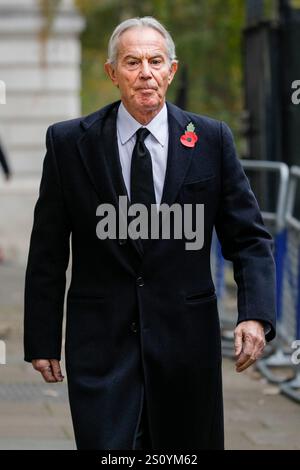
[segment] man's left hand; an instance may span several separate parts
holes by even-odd
[[[236,368],[236,372],[242,372],[255,362],[262,354],[266,343],[263,324],[261,322],[252,320],[242,321],[234,330],[235,344]]]

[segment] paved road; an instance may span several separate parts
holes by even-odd
[[[5,339],[7,351],[7,364],[0,367],[0,449],[75,449],[71,420],[67,399],[66,385],[57,384],[44,384],[31,366],[23,361],[22,338],[24,267],[19,264],[0,264],[0,339]],[[278,389],[265,382],[253,368],[245,373],[236,374],[232,360],[224,359],[223,364],[226,441],[226,449],[300,449],[299,425],[300,421],[300,406],[290,401],[278,393]]]

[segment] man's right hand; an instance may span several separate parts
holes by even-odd
[[[32,360],[32,365],[34,369],[40,372],[46,382],[50,383],[53,382],[62,382],[64,378],[62,375],[59,361],[55,359],[34,359],[36,360]]]

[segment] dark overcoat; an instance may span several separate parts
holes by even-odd
[[[71,245],[72,259],[71,285],[68,289],[65,350],[70,403],[77,445],[79,449],[133,449],[144,396],[148,407],[149,427],[153,450],[222,449],[224,445],[220,330],[217,301],[211,273],[210,252],[214,226],[220,241],[224,257],[232,261],[238,290],[238,322],[250,319],[262,320],[271,327],[266,340],[273,339],[275,332],[275,292],[273,242],[263,223],[257,202],[236,154],[231,131],[225,123],[187,112],[167,102],[169,129],[168,159],[162,201],[168,204],[204,204],[204,244],[200,250],[186,250],[186,238],[150,240],[145,246],[133,238],[100,240],[96,234],[97,208],[102,203],[114,204],[118,217],[118,196],[126,194],[118,152],[116,128],[116,113],[120,102],[116,102],[84,118],[53,124],[47,131],[47,145],[39,196],[35,209],[26,276],[25,297],[25,360],[61,357],[63,311],[66,277]],[[190,121],[194,124],[198,140],[194,147],[184,147],[180,139]]]

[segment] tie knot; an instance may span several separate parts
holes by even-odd
[[[143,143],[146,138],[150,133],[150,131],[146,128],[145,127],[137,130],[136,134],[136,138],[137,142],[141,142]]]

